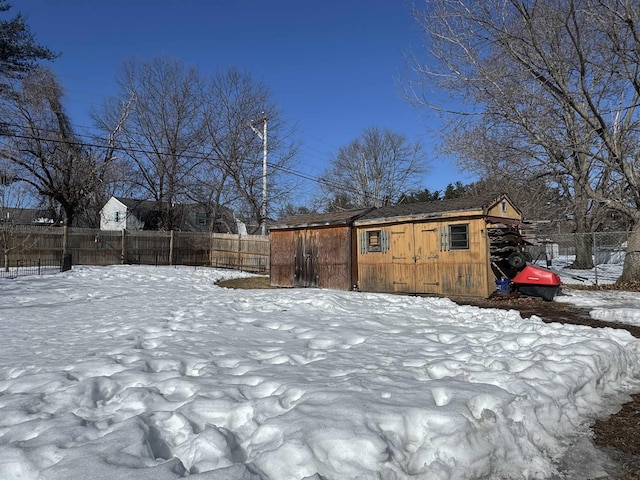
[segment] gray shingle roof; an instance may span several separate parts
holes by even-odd
[[[50,218],[50,213],[43,209],[21,208],[2,207],[0,210],[0,223],[9,223],[15,225],[53,224],[53,219]]]
[[[298,215],[288,216],[278,221],[273,225],[269,229],[280,229],[300,227],[347,225],[371,210],[371,208],[366,208],[362,209],[356,209],[320,214]]]
[[[433,201],[383,207],[377,209],[369,208],[328,213],[323,214],[297,215],[287,217],[280,220],[270,228],[275,230],[280,229],[342,225],[346,225],[362,221],[379,220],[398,217],[425,216],[435,216],[446,213],[485,210],[494,205],[507,195],[501,194],[484,195]]]
[[[498,194],[490,194],[492,195],[472,196],[459,198],[416,203],[384,207],[374,210],[359,218],[358,220],[370,220],[423,215],[434,215],[448,213],[470,211],[483,210],[493,205],[501,199],[504,195]]]
[[[120,197],[114,197],[119,201],[127,207],[132,210],[141,211],[149,211],[158,209],[158,203],[154,201]]]

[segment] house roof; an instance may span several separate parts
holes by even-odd
[[[330,226],[347,225],[351,224],[354,220],[371,211],[373,208],[364,208],[362,209],[356,209],[320,214],[295,215],[286,217],[276,222],[277,223],[269,227],[273,230],[294,228],[317,227]]]
[[[483,214],[487,214],[488,209],[504,199],[506,199],[513,207],[513,204],[505,194],[489,194],[491,195],[473,196],[442,200],[431,201],[384,207],[373,210],[357,219],[356,223],[365,222],[376,220],[383,221],[389,219],[401,217],[421,217],[438,216],[449,213],[475,212]]]
[[[154,201],[148,200],[144,200],[131,198],[119,197],[113,197],[117,200],[123,204],[128,208],[132,210],[145,211],[150,211],[158,209],[158,203]]]
[[[2,207],[0,210],[0,222],[9,222],[15,225],[53,224],[55,222],[50,218],[50,214],[44,209],[18,208]]]

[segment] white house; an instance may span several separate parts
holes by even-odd
[[[152,202],[116,197],[112,196],[103,207],[100,211],[100,230],[140,230],[144,229],[144,222],[140,215],[140,211],[145,207]]]
[[[117,197],[112,196],[100,211],[100,230],[153,230],[157,229],[161,215],[157,202],[145,200]],[[232,210],[222,206],[218,207],[218,212],[214,221],[205,206],[193,204],[194,205],[178,205],[174,206],[175,222],[175,228],[182,231],[197,232],[239,233],[239,225]]]

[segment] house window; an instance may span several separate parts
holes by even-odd
[[[121,220],[120,212],[116,211],[115,213],[114,211],[114,222],[120,222]]]
[[[507,203],[506,201],[502,201],[501,205],[502,211],[502,213],[507,213]]]
[[[203,212],[196,212],[196,224],[202,226],[207,225],[207,213]]]
[[[469,239],[468,224],[461,224],[457,225],[449,225],[450,247],[451,250],[456,250],[469,249]]]
[[[381,231],[378,230],[374,231],[367,231],[367,252],[381,252],[382,250],[381,235]]]

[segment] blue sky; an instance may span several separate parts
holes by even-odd
[[[63,55],[50,65],[67,93],[66,105],[74,123],[80,131],[90,127],[88,112],[102,104],[103,98],[116,93],[115,78],[126,59],[148,60],[160,56],[175,58],[206,73],[234,66],[246,71],[270,88],[288,123],[296,126],[301,148],[294,169],[318,177],[337,149],[358,137],[364,128],[376,126],[402,133],[412,140],[421,142],[431,152],[438,123],[435,114],[425,110],[416,110],[401,95],[401,83],[405,67],[404,54],[420,48],[421,38],[418,26],[410,14],[411,2],[407,0],[117,0],[104,1],[83,0],[23,0],[14,3],[11,13],[23,12],[38,42]],[[452,163],[429,153],[433,165],[421,183],[431,190],[443,190],[447,184],[459,180],[465,183],[471,180],[461,175]]]

